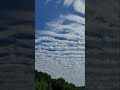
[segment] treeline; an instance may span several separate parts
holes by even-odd
[[[67,82],[62,78],[56,79],[52,79],[51,76],[45,73],[41,72],[39,72],[35,70],[35,90],[84,90],[85,87],[77,87],[73,84],[70,83],[70,84]]]

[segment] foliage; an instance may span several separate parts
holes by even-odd
[[[70,83],[70,84],[63,79],[63,78],[56,79],[52,79],[51,76],[45,73],[41,72],[39,72],[35,70],[35,90],[83,90],[86,88],[84,87],[77,87],[73,84]]]

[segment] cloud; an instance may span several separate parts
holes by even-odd
[[[51,28],[52,31],[57,32],[63,31],[66,30],[70,33],[69,34],[73,35],[77,36],[75,35],[79,35],[82,34],[80,35],[84,34],[85,30],[84,23],[85,25],[85,19],[77,15],[69,14],[67,15],[60,15],[59,19],[55,21],[48,22],[47,25],[50,29]],[[69,23],[70,21],[70,24],[64,24],[64,23],[67,19]],[[65,33],[64,35],[66,35]]]
[[[36,69],[39,70],[44,71],[53,76],[51,77],[57,78],[62,76],[63,77],[69,82],[71,83],[71,82],[79,86],[79,85],[84,85],[84,74],[85,52],[85,23],[84,18],[80,17],[81,16],[70,14],[66,14],[68,15],[60,15],[58,19],[50,22],[47,22],[46,24],[48,28],[44,29],[46,30],[41,30],[35,33],[37,33],[37,34],[35,42],[39,44],[35,46],[36,50],[36,61],[35,66],[36,64]],[[71,22],[68,24],[64,24],[64,22],[67,20]],[[71,76],[73,72],[77,78],[73,77],[75,76]],[[75,68],[71,71],[71,65]],[[79,79],[80,84],[78,82],[78,77]],[[70,77],[67,77],[68,74]],[[57,73],[60,72],[59,74]],[[70,73],[71,72],[71,74],[69,74]],[[82,76],[82,80],[81,78]],[[46,66],[48,67],[45,67]],[[71,78],[73,79],[70,79]]]
[[[48,3],[52,1],[53,0],[46,0],[46,3]]]
[[[77,15],[70,14],[70,15],[65,16],[65,19],[67,19],[74,22],[82,24],[85,24],[85,18],[83,18]],[[63,17],[64,17],[64,16],[63,15]]]
[[[67,5],[68,6],[74,3],[75,0],[64,0],[64,5]]]
[[[75,11],[77,11],[77,12],[85,14],[85,0],[64,0],[64,5],[68,6],[73,5]]]
[[[68,6],[67,7],[71,5],[72,5],[75,11],[80,13],[85,14],[85,0],[64,0],[64,6]],[[58,3],[56,4],[58,4],[63,0],[59,0],[54,2]],[[47,0],[46,3],[48,3],[54,0]]]
[[[85,18],[81,17],[80,15],[74,14],[70,13],[64,14],[60,14],[57,19],[51,20],[53,21],[46,22],[46,28],[42,30],[38,30],[34,33],[36,33],[35,45],[36,43],[35,50],[35,60],[36,60],[35,64],[35,68],[38,70],[46,72],[52,76],[53,78],[57,78],[61,77],[65,78],[65,80],[78,86],[84,86],[85,84],[85,74],[84,76],[85,70],[84,71],[85,67]],[[69,6],[69,5],[73,5],[74,9],[78,12],[84,12],[80,9],[82,9],[80,5],[82,0],[64,0],[64,5]],[[80,8],[79,10],[78,7]]]

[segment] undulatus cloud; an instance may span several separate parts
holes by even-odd
[[[80,15],[69,12],[70,13],[64,14],[60,14],[57,19],[53,20],[49,22],[46,22],[46,27],[48,27],[44,29],[39,31],[36,31],[36,41],[35,39],[36,47],[35,45],[36,50],[35,52],[36,54],[35,60],[36,58],[35,66],[37,70],[44,71],[51,75],[54,78],[62,77],[69,82],[74,84],[78,86],[84,86],[85,84],[85,18],[81,17]],[[85,15],[85,0],[64,0],[63,6],[65,7],[69,7],[72,6],[76,12],[81,13]],[[54,0],[47,0],[47,2],[46,7],[48,3],[52,2]],[[59,2],[63,0],[58,0]]]

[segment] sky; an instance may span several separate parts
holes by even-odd
[[[77,86],[84,86],[85,84],[85,0],[35,0],[35,69],[39,71],[45,72],[51,75],[53,79],[54,78],[60,78],[60,77],[64,78],[67,82],[75,84]]]

